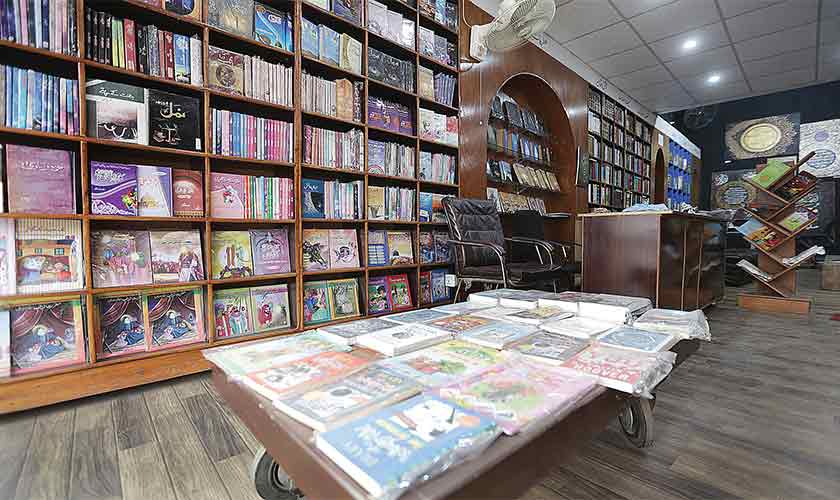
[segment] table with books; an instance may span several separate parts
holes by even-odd
[[[652,440],[652,412],[655,388],[710,335],[704,313],[653,309],[648,299],[588,293],[498,289],[471,294],[467,302],[324,326],[301,334],[205,350],[204,355],[213,365],[213,380],[222,397],[266,448],[256,455],[253,470],[256,491],[264,498],[411,498],[516,498],[539,481],[554,467],[573,456],[578,445],[598,435],[617,415],[628,440],[641,447]]]

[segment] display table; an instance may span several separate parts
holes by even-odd
[[[594,438],[617,416],[632,411],[633,417],[621,419],[632,442],[641,435],[646,444],[652,438],[652,400],[640,400],[616,391],[599,388],[568,415],[559,415],[536,422],[524,431],[514,436],[501,436],[479,457],[456,466],[445,473],[406,492],[400,499],[482,498],[517,498],[544,478],[551,469],[570,459],[581,444]],[[274,457],[282,470],[275,466],[254,468],[256,482],[265,485],[267,478],[258,476],[270,471],[272,480],[279,485],[288,484],[283,470],[309,499],[367,499],[366,491],[314,446],[312,430],[273,408],[269,400],[240,384],[230,380],[219,368],[213,366],[213,382],[228,405],[266,448],[266,456],[257,456],[256,465],[263,459]],[[676,367],[699,348],[699,340],[683,340],[671,350],[677,353]]]
[[[726,222],[706,216],[666,212],[581,214],[583,238],[582,290],[586,292],[615,294],[650,298],[655,307],[686,310],[702,309],[722,299],[725,292],[724,259]]]

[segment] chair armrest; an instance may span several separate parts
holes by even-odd
[[[549,264],[553,266],[553,258],[552,253],[554,249],[550,242],[532,238],[518,236],[516,237],[506,237],[505,240],[512,243],[528,244],[534,246],[542,263],[542,257],[540,253],[540,249],[545,250],[548,255]]]

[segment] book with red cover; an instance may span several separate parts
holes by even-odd
[[[204,214],[204,196],[202,186],[202,173],[198,171],[181,169],[173,169],[172,173],[173,177],[173,182],[172,186],[173,194],[173,215],[176,217],[202,217]]]
[[[158,70],[161,77],[166,78],[166,46],[165,41],[164,30],[158,30],[158,53],[159,51],[158,60],[159,66]],[[174,75],[174,61],[173,63],[173,77]]]
[[[387,277],[389,296],[389,301],[392,311],[398,311],[412,308],[413,305],[410,288],[410,284],[406,274],[392,275]]]
[[[173,34],[172,32],[164,32],[164,37],[165,75],[166,79],[174,80],[174,57]]]
[[[6,147],[6,170],[9,198],[9,213],[31,213],[76,214],[75,183],[73,153],[69,151],[30,147],[9,143]]]
[[[125,49],[126,69],[132,71],[136,71],[136,48],[135,25],[133,20],[127,18],[123,20],[124,30],[124,41]]]

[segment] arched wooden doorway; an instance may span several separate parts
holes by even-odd
[[[666,176],[667,176],[665,160],[663,150],[659,149],[656,155],[656,159],[654,165],[654,184],[655,182],[653,201],[655,203],[665,203],[665,190]]]

